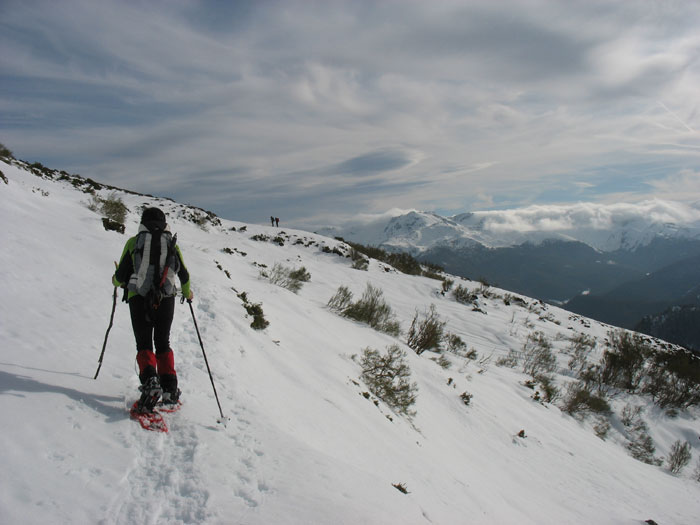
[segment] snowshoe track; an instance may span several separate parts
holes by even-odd
[[[209,492],[205,489],[206,485],[196,465],[199,443],[194,427],[180,424],[176,417],[170,419],[171,432],[167,434],[147,432],[135,426],[125,437],[128,447],[135,451],[133,462],[126,471],[116,495],[110,505],[109,517],[101,522],[119,524],[144,523],[155,524],[163,523],[174,524],[200,523],[208,521],[207,503],[209,498]]]

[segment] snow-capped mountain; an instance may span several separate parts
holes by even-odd
[[[569,363],[576,353],[575,341],[590,341],[589,363],[600,363],[611,327],[519,295],[447,274],[441,279],[406,275],[375,259],[359,266],[347,244],[320,235],[220,219],[205,211],[171,201],[108,188],[86,179],[9,160],[0,162],[0,290],[0,411],[5,419],[0,438],[0,523],[110,524],[490,524],[631,523],[689,524],[700,516],[700,414],[698,405],[668,413],[647,395],[619,392],[609,398],[610,412],[570,414],[562,409],[568,385],[578,381]],[[93,379],[112,308],[111,274],[128,236],[136,233],[142,207],[156,205],[165,211],[192,277],[193,309],[212,372],[211,381],[188,305],[177,305],[170,341],[184,398],[180,412],[166,415],[170,433],[149,433],[129,419],[128,408],[138,395],[134,341],[127,307],[118,301],[99,378]],[[383,352],[397,344],[417,389],[413,418],[396,412],[363,381],[361,356],[367,348]],[[391,335],[337,314],[327,303],[343,286],[358,299],[370,285],[381,292],[402,330]],[[450,335],[451,351],[415,353],[406,341],[412,319],[432,306]],[[545,388],[513,363],[535,336],[549,342],[554,360],[548,389],[558,387],[561,397],[544,401]],[[105,228],[102,215],[95,211],[96,199],[119,198],[126,206],[125,235]],[[310,278],[295,292],[272,282],[276,269],[304,267]],[[693,461],[674,474],[666,461],[676,443],[688,441]],[[647,452],[646,463],[632,457],[630,450],[641,442]],[[228,426],[219,424],[212,379]],[[655,351],[678,351],[670,344],[649,340]],[[251,325],[261,312],[270,325],[260,331]]]
[[[443,217],[431,212],[411,211],[405,212],[395,211],[377,218],[320,230],[323,234],[334,234],[359,243],[421,252],[440,247],[462,248],[479,244],[488,248],[512,247],[526,243],[539,244],[548,240],[581,242],[601,252],[631,251],[647,245],[657,238],[700,240],[700,206],[668,201],[655,200],[632,204],[615,204],[611,205],[582,203],[565,206],[534,206],[512,210],[469,212],[450,217]]]
[[[427,212],[395,210],[379,218],[319,230],[326,235],[341,237],[345,240],[380,247],[388,251],[406,251],[423,261],[438,264],[451,273],[496,284],[511,290],[548,301],[564,304],[582,294],[601,294],[687,259],[700,255],[700,206],[664,201],[648,201],[636,204],[599,205],[582,203],[569,206],[535,206],[515,210],[476,212],[447,217]],[[583,313],[613,324],[620,320],[606,317],[600,307]],[[641,319],[629,319],[624,326],[633,327]]]

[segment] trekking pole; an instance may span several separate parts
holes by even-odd
[[[105,351],[109,333],[113,325],[113,321],[116,307],[117,297],[117,288],[115,285],[113,292],[113,302],[110,320],[105,336],[103,345],[101,353],[99,358],[97,371],[96,372],[94,378],[96,380],[100,371]]]
[[[192,299],[187,299],[192,316],[194,324],[199,341],[200,345],[213,389],[214,393],[221,416],[218,422],[226,426],[227,419],[224,415],[221,407],[213,378],[204,347],[197,323],[192,305]]]

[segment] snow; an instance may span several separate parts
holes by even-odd
[[[373,260],[367,272],[352,269],[349,259],[321,251],[342,243],[306,232],[228,221],[203,229],[180,216],[187,208],[174,202],[119,192],[128,207],[127,235],[104,231],[100,216],[85,207],[90,197],[67,183],[43,179],[15,165],[0,164],[8,183],[0,181],[2,240],[0,284],[5,299],[0,304],[0,408],[5,419],[0,440],[0,523],[206,524],[284,524],[639,523],[650,518],[661,524],[694,524],[700,514],[700,486],[692,474],[700,451],[698,409],[670,418],[639,397],[659,457],[666,455],[676,439],[689,440],[693,448],[693,461],[680,475],[635,460],[626,453],[624,434],[614,427],[605,441],[594,434],[591,420],[577,421],[555,405],[534,402],[521,371],[494,365],[510,349],[520,349],[531,330],[543,330],[559,353],[569,345],[565,337],[582,332],[603,340],[610,328],[550,306],[542,311],[483,298],[484,315],[440,294],[440,281],[400,274]],[[180,412],[165,415],[171,432],[164,434],[146,432],[128,418],[128,406],[138,397],[134,345],[127,306],[119,301],[99,378],[93,380],[112,305],[111,274],[128,236],[136,232],[140,204],[156,204],[166,211],[192,276],[195,313],[227,424],[217,424],[218,409],[188,306],[178,304],[171,336],[184,402]],[[441,369],[428,351],[419,357],[398,339],[333,314],[325,305],[341,284],[349,287],[358,298],[368,282],[380,288],[406,331],[415,313],[434,304],[449,330],[477,350],[481,363],[447,353],[452,368]],[[419,391],[414,420],[394,415],[385,404],[364,398],[359,366],[352,357],[368,347],[381,350],[394,343],[402,344]],[[308,269],[312,279],[296,294],[272,284],[259,273],[275,264]],[[238,293],[262,305],[269,327],[262,331],[253,330]],[[284,231],[285,246],[250,239],[256,233],[274,237]],[[565,384],[567,356],[561,352],[559,382]],[[458,398],[463,391],[474,395],[468,407]],[[404,484],[409,494],[402,494],[393,484]],[[462,285],[476,289],[479,284],[457,280]]]

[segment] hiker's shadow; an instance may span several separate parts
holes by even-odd
[[[83,392],[72,388],[42,382],[27,376],[19,375],[0,370],[0,395],[6,395],[26,398],[25,393],[58,393],[76,401],[106,416],[109,423],[124,418],[123,398],[114,396],[108,396]]]

